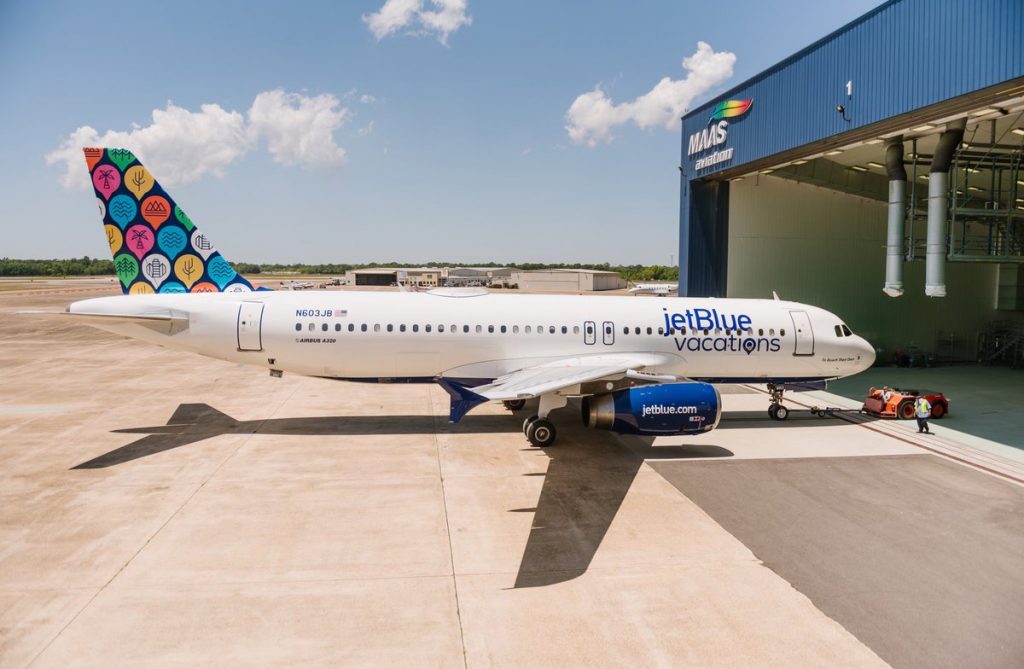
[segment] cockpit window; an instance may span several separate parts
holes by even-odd
[[[841,337],[844,336],[840,325],[835,325],[834,327],[835,333],[837,337]]]
[[[849,327],[844,324],[843,326],[842,324],[842,329],[846,336],[850,336],[853,334]]]

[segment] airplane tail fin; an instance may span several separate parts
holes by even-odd
[[[116,272],[125,294],[223,292],[245,292],[254,290],[254,286],[234,269],[131,152],[125,149],[85,148],[84,154],[97,198]]]

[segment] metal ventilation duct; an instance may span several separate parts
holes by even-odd
[[[903,293],[904,229],[906,198],[906,187],[907,175],[903,160],[903,138],[899,136],[888,141],[886,148],[886,170],[889,178],[888,217],[885,281],[883,292],[891,297],[900,297]]]
[[[925,283],[925,294],[930,297],[942,297],[946,296],[945,273],[945,266],[947,250],[947,205],[949,170],[955,152],[962,140],[967,119],[961,119],[950,123],[940,137],[931,163],[928,196]]]

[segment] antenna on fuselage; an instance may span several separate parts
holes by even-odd
[[[772,293],[773,299],[776,301],[780,301],[780,299],[777,293],[773,289]]]

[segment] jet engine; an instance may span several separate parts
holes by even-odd
[[[718,391],[712,384],[693,382],[642,386],[586,397],[582,400],[582,416],[584,424],[590,428],[609,430],[620,433],[646,435],[667,435],[698,434],[712,430],[717,426],[721,416],[721,403]]]

